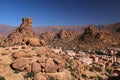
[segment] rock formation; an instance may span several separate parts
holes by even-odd
[[[58,38],[63,39],[61,40],[67,39],[68,40],[72,40],[76,38],[79,34],[79,32],[76,32],[68,30],[59,30],[61,31],[57,34]]]
[[[110,47],[119,45],[118,44],[117,39],[115,39],[115,37],[112,33],[100,30],[97,29],[96,30],[94,26],[89,26],[87,27],[86,27],[82,35],[80,36],[79,41],[79,48],[94,48],[92,49],[99,48],[105,48],[107,45],[107,48]]]
[[[11,65],[12,68],[17,70],[29,72],[31,71],[36,73],[40,72],[45,73],[49,73],[62,72],[64,70],[65,66],[65,64],[64,59],[63,59],[59,56],[52,52],[51,51],[50,49],[43,46],[39,47],[40,49],[37,50],[37,49],[31,51],[27,50],[29,51],[26,50],[26,52],[24,49],[16,52],[12,54],[14,59],[14,60]],[[35,58],[36,56],[37,58],[32,60],[32,58]],[[40,55],[38,58],[38,54]],[[42,53],[43,52],[45,53]],[[51,54],[48,54],[49,53]]]
[[[43,40],[50,42],[48,41],[53,41],[54,37],[55,39],[56,33],[54,32],[44,32],[46,33],[42,33],[40,36],[40,38],[45,39]]]
[[[25,44],[33,46],[39,46],[41,41],[39,39],[38,35],[34,32],[32,30],[32,19],[30,18],[23,18],[22,21],[22,25],[21,23],[20,28],[19,26],[16,30],[9,34],[5,41],[5,44],[3,45],[8,46],[19,45],[23,44],[24,45]]]
[[[101,32],[96,30],[94,26],[90,26],[86,28],[85,28],[84,32],[81,36],[80,39],[86,41],[91,41],[102,40],[104,37],[104,33]]]

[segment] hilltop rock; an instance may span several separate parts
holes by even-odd
[[[24,45],[24,44],[34,46],[40,46],[42,44],[43,45],[44,44],[45,46],[45,41],[43,44],[41,40],[40,41],[38,35],[34,32],[32,30],[32,19],[30,18],[23,18],[22,20],[22,24],[19,26],[21,27],[19,27],[14,31],[8,35],[8,36],[5,40],[4,46],[8,46],[21,45],[21,44]]]
[[[117,46],[118,44],[118,42],[114,35],[112,33],[100,30],[98,30],[93,26],[90,26],[86,27],[82,35],[80,36],[79,41],[79,48],[87,48],[85,49],[90,48],[92,49],[93,47],[94,49],[97,48],[105,48],[107,45],[107,49],[108,47]]]
[[[89,27],[85,28],[84,32],[81,36],[80,39],[86,41],[91,41],[102,40],[104,38],[104,34],[103,33],[96,30],[94,26],[87,26]]]
[[[61,40],[67,39],[68,40],[72,40],[76,38],[79,34],[79,32],[77,32],[66,30],[59,30],[61,31],[57,34],[58,38],[63,39]]]
[[[40,36],[40,38],[44,39],[46,41],[53,41],[54,37],[55,39],[56,33],[54,32],[44,32],[46,33],[42,33]]]

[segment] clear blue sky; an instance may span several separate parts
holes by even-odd
[[[21,18],[25,17],[29,17],[33,18],[33,26],[39,26],[62,25],[77,25],[94,24],[108,24],[116,22],[120,22],[120,0],[0,0],[0,24],[5,24],[15,26],[19,26],[21,23]]]

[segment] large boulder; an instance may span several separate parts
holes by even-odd
[[[27,60],[23,58],[19,59],[17,59],[13,62],[11,66],[12,66],[13,69],[22,70],[24,70],[26,65],[27,65]]]
[[[23,51],[17,51],[19,52],[15,52],[13,55],[13,58],[18,59],[24,57],[26,57],[26,53]]]
[[[58,67],[57,66],[53,61],[53,59],[52,58],[48,58],[46,62],[45,69],[46,73],[53,73],[57,72]]]
[[[45,75],[41,73],[36,73],[35,77],[34,75],[34,80],[47,80]]]
[[[42,55],[38,60],[39,63],[45,63],[47,59],[48,58],[44,55]]]
[[[26,45],[35,46],[45,46],[46,44],[44,40],[40,40],[37,38],[26,38],[25,37],[24,42]]]
[[[53,59],[54,63],[57,64],[58,68],[58,70],[56,71],[61,72],[64,70],[65,66],[64,60],[62,60],[62,58],[57,57]]]
[[[36,72],[41,72],[41,67],[39,63],[35,62],[34,61],[31,65],[31,67],[32,71],[38,73]]]

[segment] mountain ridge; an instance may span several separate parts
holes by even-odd
[[[85,27],[89,26],[87,25],[85,26],[35,26],[33,27],[33,31],[34,31],[39,34],[46,32],[52,32],[50,31],[55,32],[59,32],[59,31],[64,29],[65,30],[75,31],[79,31],[82,32],[85,28]],[[117,22],[117,23],[105,25],[93,25],[98,29],[112,32],[120,32],[120,22]],[[0,24],[0,34],[4,35],[5,36],[6,36],[11,32],[17,28],[17,26],[13,26],[4,24]]]

